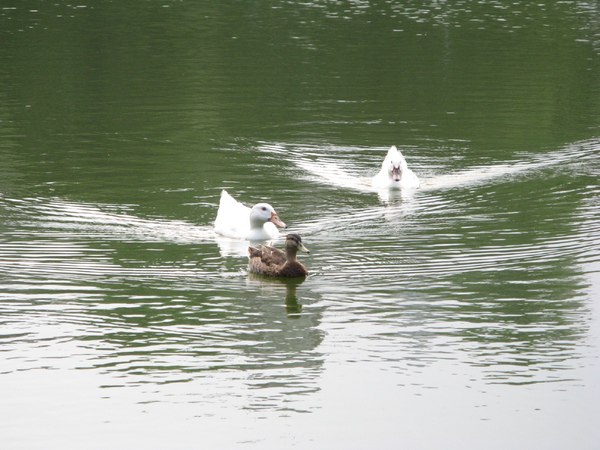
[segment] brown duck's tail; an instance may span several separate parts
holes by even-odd
[[[254,247],[249,247],[248,249],[248,253],[250,258],[255,257],[261,257],[262,253],[262,250]]]

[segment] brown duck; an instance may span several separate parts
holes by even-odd
[[[287,234],[285,246],[285,251],[279,249],[271,246],[260,245],[259,248],[249,247],[249,268],[250,272],[273,277],[305,277],[308,273],[306,267],[297,260],[297,250],[299,249],[309,254],[309,250],[303,245],[300,235],[295,233]]]

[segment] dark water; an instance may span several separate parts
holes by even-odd
[[[80,5],[25,0],[0,6],[0,376],[2,440],[8,448],[450,448],[597,448],[599,443],[600,235],[600,10],[597,2],[386,2],[346,1],[104,2]],[[211,229],[222,188],[247,204],[270,201],[291,230],[301,233],[312,254],[300,257],[312,274],[302,282],[267,280],[246,273],[245,245],[216,237]],[[391,144],[399,147],[423,184],[417,191],[378,192],[368,185]]]

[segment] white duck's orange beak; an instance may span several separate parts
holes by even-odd
[[[268,221],[273,223],[277,226],[282,228],[286,228],[286,224],[282,221],[281,220],[275,212],[271,212],[271,217]]]

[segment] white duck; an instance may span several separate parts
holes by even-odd
[[[214,226],[215,231],[219,234],[231,238],[244,239],[254,241],[261,241],[274,239],[278,237],[279,233],[277,227],[285,228],[286,226],[284,222],[280,220],[277,214],[272,206],[266,203],[259,203],[250,208],[237,201],[223,189],[221,195],[220,202]]]
[[[377,188],[418,188],[420,184],[418,177],[409,169],[406,161],[401,152],[393,145],[389,150],[382,164],[380,172],[372,178],[372,185]]]

